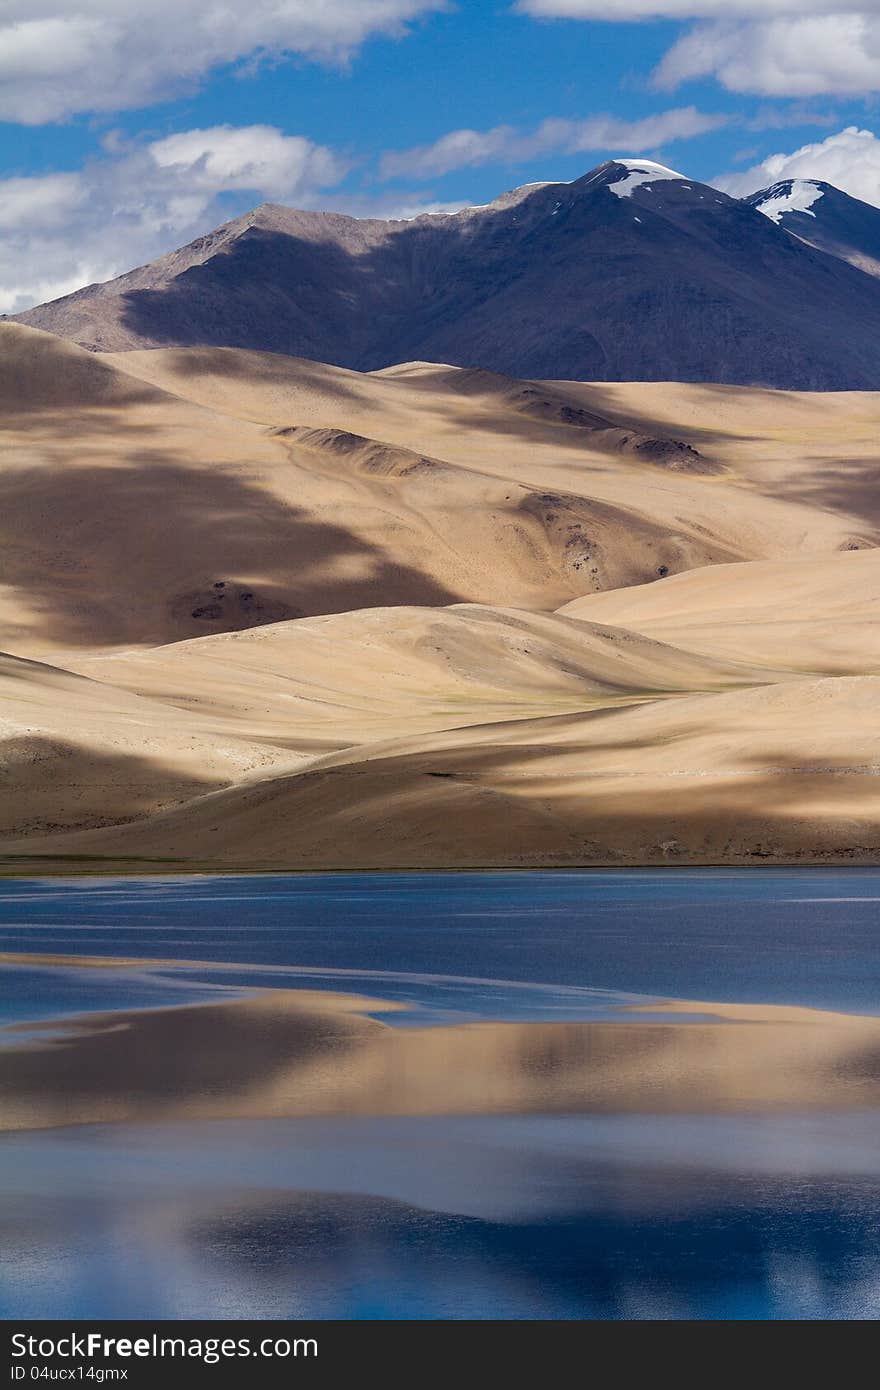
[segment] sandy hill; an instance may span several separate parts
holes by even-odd
[[[703,387],[614,387],[532,383],[430,366],[373,377],[266,355],[172,351],[106,360],[18,324],[0,326],[0,423],[6,449],[0,473],[0,528],[6,560],[0,596],[0,643],[16,653],[49,657],[84,649],[163,643],[298,617],[398,604],[439,606],[467,602],[550,610],[584,594],[629,585],[709,564],[803,554],[877,543],[880,526],[873,475],[880,396],[794,397]],[[61,387],[79,373],[72,399]]]
[[[108,362],[52,335],[20,327],[13,322],[3,322],[0,326],[0,411],[11,416],[32,411],[42,414],[67,408],[76,410],[119,409],[137,403],[155,403],[161,400],[161,391],[121,374]]]
[[[20,324],[0,324],[0,529],[4,558],[0,602],[0,701],[0,851],[14,867],[35,853],[64,868],[72,854],[90,859],[287,867],[866,860],[880,852],[876,791],[880,507],[875,480],[880,395],[804,394],[700,385],[548,382],[418,361],[371,374],[263,353],[204,347],[100,356]]]
[[[560,610],[570,617],[615,624],[720,659],[735,659],[777,668],[781,662],[794,670],[842,675],[880,671],[880,549],[803,560],[716,566],[673,577],[661,585],[653,584],[576,600]]]
[[[726,689],[786,678],[789,673],[697,656],[625,630],[521,610],[462,605],[436,609],[397,607],[307,619],[146,649],[72,660],[77,670],[99,681],[188,710],[221,738],[230,733],[305,752],[358,745],[406,732],[422,732],[597,707],[697,689]]]
[[[485,206],[405,221],[380,221],[266,205],[113,282],[92,286],[18,316],[24,322],[102,351],[197,345],[266,350],[368,371],[413,360],[441,361],[532,378],[720,381],[812,390],[880,389],[880,283],[843,259],[816,249],[748,204],[648,161],[623,159],[605,164],[571,183],[526,185]]]
[[[196,717],[182,712],[171,718],[168,706],[45,664],[0,653],[0,834],[27,834],[128,821],[187,800],[210,789],[230,785],[251,771],[264,769],[274,761],[291,763],[285,749],[268,750],[229,729],[221,740]]]
[[[325,757],[296,772],[266,777],[204,796],[130,826],[0,843],[5,854],[74,854],[105,861],[143,857],[166,862],[308,868],[669,863],[873,861],[880,848],[880,783],[876,759],[880,724],[880,677],[854,677],[787,683],[752,690],[649,701],[637,706],[492,725],[378,743]]]

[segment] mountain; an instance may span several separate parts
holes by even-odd
[[[824,182],[815,180],[787,180],[754,193],[746,201],[780,227],[820,250],[827,252],[874,276],[880,277],[880,208],[861,201]]]
[[[807,245],[750,205],[645,160],[610,161],[573,183],[526,185],[483,207],[403,221],[380,221],[266,205],[152,264],[18,316],[20,321],[101,351],[208,345],[283,353],[366,372],[417,359],[479,368],[522,378],[709,381],[813,390],[871,389],[880,386],[880,283],[854,267]]]

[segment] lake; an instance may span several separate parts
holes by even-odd
[[[685,1318],[875,1318],[880,1308],[880,871],[866,870],[666,870],[18,879],[0,880],[0,1119],[0,1314],[8,1317]]]

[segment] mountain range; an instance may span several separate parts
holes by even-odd
[[[369,372],[416,359],[486,369],[520,379],[709,381],[812,391],[880,388],[880,278],[871,272],[880,264],[880,212],[826,185],[779,185],[742,201],[647,160],[610,161],[573,182],[525,185],[482,207],[402,221],[384,221],[265,205],[143,268],[17,315],[18,319],[95,351],[120,352],[159,347],[230,347],[283,354]]]

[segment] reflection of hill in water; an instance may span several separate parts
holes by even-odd
[[[393,1029],[363,1012],[378,1003],[356,997],[275,989],[243,1001],[143,1012],[98,1014],[71,1020],[63,1036],[8,1051],[0,1089],[0,1125],[11,1130],[111,1120],[432,1114],[729,1112],[743,1109],[876,1106],[880,1100],[880,1019],[771,1006],[682,1005],[684,1016],[604,1023],[475,1023],[444,1027]]]

